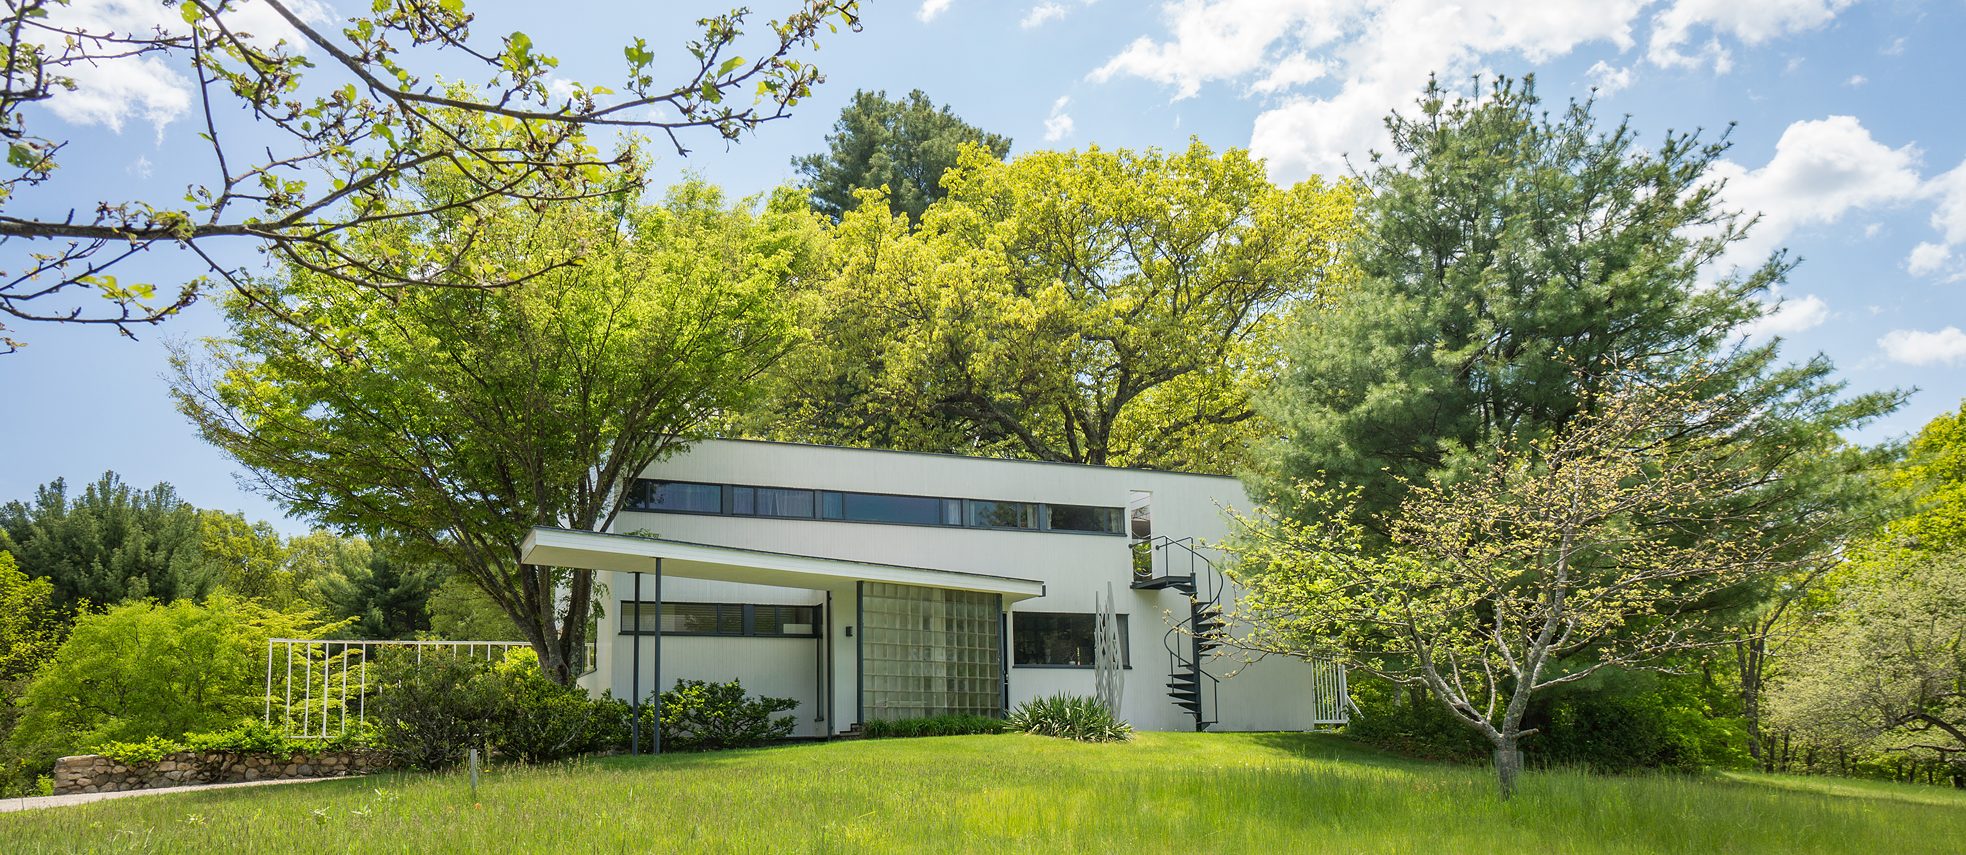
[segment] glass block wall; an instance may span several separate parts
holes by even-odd
[[[943,714],[1002,715],[1001,597],[997,595],[864,581],[860,595],[863,717],[868,720],[887,720]]]

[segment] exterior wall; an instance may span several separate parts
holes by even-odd
[[[1041,580],[1046,593],[1011,605],[1012,633],[1018,612],[1094,612],[1094,594],[1112,590],[1129,620],[1129,661],[1121,713],[1142,730],[1191,729],[1193,720],[1168,697],[1167,629],[1187,615],[1187,596],[1172,590],[1132,590],[1131,538],[1114,535],[624,511],[612,530],[687,542]],[[1125,507],[1134,491],[1151,492],[1153,534],[1212,542],[1228,535],[1224,508],[1248,508],[1250,503],[1237,480],[1217,476],[718,439],[650,467],[643,477],[712,483]],[[748,688],[801,698],[801,734],[822,735],[828,731],[804,700],[819,695],[816,642],[808,639],[690,638],[663,638],[665,685],[678,676],[742,675]],[[1312,726],[1312,670],[1301,662],[1278,660],[1248,664],[1223,659],[1205,666],[1222,680],[1218,730],[1307,729]],[[851,585],[831,590],[832,618],[825,631],[833,646],[833,731],[857,722],[855,639],[844,634],[856,621]],[[664,581],[664,600],[812,604],[824,602],[828,593],[671,578]],[[1093,669],[1011,666],[1010,703],[1059,692],[1093,693]],[[588,686],[629,696],[628,646],[612,617],[600,634],[599,669]],[[603,573],[610,610],[629,597],[630,576]]]

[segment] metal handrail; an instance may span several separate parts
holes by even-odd
[[[1196,538],[1192,537],[1172,538],[1164,535],[1149,538],[1150,550],[1161,553],[1162,566],[1167,570],[1157,578],[1181,578],[1174,574],[1171,547],[1179,547],[1188,557],[1187,578],[1193,591],[1189,593],[1189,615],[1176,623],[1164,635],[1164,647],[1170,655],[1169,673],[1174,673],[1178,669],[1191,670],[1208,680],[1207,703],[1200,702],[1201,684],[1197,683],[1198,702],[1202,708],[1196,712],[1197,721],[1213,721],[1206,712],[1213,709],[1219,717],[1219,689],[1222,681],[1203,667],[1200,626],[1195,625],[1197,617],[1208,612],[1209,607],[1219,605],[1225,589],[1225,580],[1212,561],[1198,551]],[[1189,653],[1184,656],[1175,642],[1176,634],[1185,634],[1189,640]],[[1149,558],[1149,573],[1153,571],[1153,560]]]

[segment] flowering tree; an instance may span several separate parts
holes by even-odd
[[[1244,517],[1245,531],[1230,545],[1238,560],[1230,572],[1248,590],[1233,611],[1250,629],[1239,644],[1260,651],[1333,658],[1398,683],[1423,687],[1455,716],[1492,742],[1502,794],[1512,795],[1519,770],[1524,715],[1535,693],[1611,666],[1644,666],[1667,654],[1712,643],[1695,616],[1722,591],[1801,560],[1793,546],[1812,537],[1809,524],[1768,525],[1751,499],[1779,475],[1744,455],[1730,437],[1754,429],[1755,409],[1738,397],[1702,399],[1688,393],[1698,379],[1654,384],[1624,380],[1596,409],[1546,437],[1513,450],[1496,450],[1464,480],[1414,483],[1397,507],[1362,522],[1354,512],[1354,497],[1303,485],[1295,498],[1325,513]],[[1367,524],[1388,533],[1385,544],[1368,546]]]

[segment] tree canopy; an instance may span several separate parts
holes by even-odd
[[[12,553],[23,572],[52,583],[55,603],[71,610],[84,601],[102,607],[133,599],[153,598],[166,601],[182,598],[202,598],[216,588],[223,577],[223,568],[204,560],[201,511],[179,498],[169,483],[138,491],[122,481],[114,472],[108,472],[73,497],[62,478],[38,487],[32,503],[13,500],[0,506],[0,548]]]
[[[384,296],[295,264],[259,287],[305,326],[278,323],[241,298],[225,302],[231,334],[177,354],[174,395],[205,437],[252,470],[260,487],[294,513],[327,525],[400,538],[414,556],[440,563],[470,577],[519,627],[549,674],[564,684],[581,672],[593,591],[593,573],[521,564],[518,547],[533,525],[604,531],[642,470],[699,434],[705,422],[749,401],[755,376],[784,350],[791,326],[780,290],[804,274],[819,236],[817,220],[800,201],[782,194],[764,209],[727,203],[716,190],[693,182],[674,188],[661,205],[642,205],[626,197],[533,210],[510,206],[491,239],[468,255],[472,268],[492,271],[575,255],[583,260],[505,289],[421,289]],[[392,223],[350,235],[378,253],[431,238],[419,229]]]
[[[1781,252],[1748,271],[1720,270],[1721,255],[1744,236],[1751,221],[1723,207],[1708,174],[1726,147],[1691,133],[1671,133],[1645,146],[1626,122],[1600,128],[1588,101],[1545,114],[1531,84],[1498,79],[1482,97],[1460,97],[1432,84],[1414,112],[1390,117],[1392,152],[1365,172],[1364,227],[1349,249],[1357,284],[1333,294],[1326,311],[1304,313],[1285,339],[1285,373],[1262,403],[1282,435],[1261,457],[1258,491],[1286,499],[1298,480],[1330,488],[1360,486],[1359,509],[1368,514],[1397,506],[1407,481],[1419,481],[1487,445],[1534,441],[1590,408],[1608,376],[1635,369],[1666,379],[1696,363],[1711,363],[1715,392],[1751,387],[1786,417],[1767,422],[1774,434],[1753,441],[1772,452],[1837,444],[1836,433],[1895,406],[1895,392],[1841,399],[1827,359],[1782,366],[1776,341],[1742,343],[1743,325],[1767,310],[1761,299],[1793,265]]]
[[[943,175],[956,165],[964,145],[980,145],[998,160],[1006,156],[1012,143],[1009,138],[984,131],[963,121],[947,105],[937,108],[924,92],[915,89],[900,99],[887,99],[885,91],[861,91],[843,111],[826,139],[828,151],[793,159],[815,210],[837,221],[861,204],[860,190],[885,190],[887,207],[893,215],[906,215],[910,223],[919,223],[929,205],[944,197]]]
[[[1751,220],[1722,207],[1709,171],[1726,146],[1676,132],[1644,147],[1626,123],[1600,128],[1588,100],[1546,113],[1529,82],[1496,81],[1476,96],[1458,97],[1432,84],[1414,114],[1389,118],[1393,150],[1361,176],[1368,190],[1357,239],[1347,248],[1357,276],[1313,311],[1297,313],[1282,346],[1284,370],[1259,403],[1279,430],[1254,455],[1252,492],[1271,505],[1256,542],[1287,542],[1336,524],[1363,586],[1409,600],[1415,613],[1438,617],[1400,640],[1359,638],[1360,650],[1398,650],[1368,666],[1410,675],[1413,668],[1493,669],[1471,684],[1420,680],[1449,712],[1496,741],[1497,713],[1536,689],[1535,657],[1513,649],[1428,666],[1426,649],[1499,627],[1516,591],[1550,593],[1541,615],[1580,592],[1555,592],[1551,562],[1574,548],[1601,558],[1611,543],[1655,559],[1698,546],[1750,548],[1753,567],[1718,574],[1711,551],[1680,557],[1714,584],[1666,579],[1667,612],[1644,596],[1618,605],[1664,621],[1617,619],[1600,626],[1564,625],[1563,634],[1593,641],[1547,650],[1550,672],[1567,681],[1609,664],[1639,665],[1655,628],[1765,631],[1780,602],[1835,561],[1840,549],[1875,522],[1880,508],[1871,474],[1895,449],[1852,447],[1843,434],[1896,407],[1899,392],[1847,396],[1825,357],[1783,363],[1778,340],[1748,341],[1744,325],[1768,310],[1763,300],[1792,266],[1781,252],[1749,270],[1720,269],[1724,251],[1744,237]],[[1656,446],[1615,443],[1577,472],[1624,472],[1621,480],[1555,480],[1534,491],[1486,491],[1502,461],[1520,461],[1528,484],[1557,468],[1556,445],[1608,419],[1613,401],[1630,389],[1671,389],[1686,405]],[[1655,498],[1674,502],[1607,517],[1592,543],[1524,542],[1574,508],[1589,508],[1661,476],[1686,455],[1720,461],[1751,480]],[[1260,561],[1316,575],[1336,546],[1292,560],[1264,552]],[[1463,590],[1436,578],[1457,562],[1479,569],[1480,591]],[[1507,526],[1442,527],[1458,502]],[[1583,596],[1632,590],[1625,579],[1575,582],[1605,586]],[[1493,648],[1538,637],[1501,628]],[[1743,701],[1753,707],[1754,669],[1743,664]],[[1301,597],[1269,608],[1282,616],[1290,605],[1323,608]],[[1486,711],[1472,693],[1500,700]]]
[[[774,398],[757,429],[774,437],[892,448],[991,454],[1099,464],[1224,470],[1235,464],[1255,423],[1250,392],[1268,376],[1275,356],[1273,335],[1281,316],[1342,278],[1336,251],[1352,229],[1355,194],[1349,186],[1309,181],[1283,189],[1269,183],[1261,164],[1239,149],[1217,153],[1197,141],[1186,150],[1036,152],[1004,164],[982,147],[968,146],[943,182],[949,196],[930,206],[917,227],[871,202],[846,214],[834,232],[830,276],[800,293],[800,313],[812,338],[774,378]]]
[[[168,24],[128,32],[106,31],[69,0],[27,0],[9,4],[0,56],[0,133],[7,145],[6,172],[0,174],[0,244],[17,251],[0,273],[0,315],[26,321],[108,324],[124,332],[168,318],[217,284],[269,309],[277,307],[219,246],[230,241],[267,250],[279,263],[368,287],[491,287],[520,281],[546,268],[516,258],[495,278],[459,263],[490,232],[505,203],[575,201],[642,187],[641,163],[631,148],[607,155],[588,143],[585,129],[603,127],[661,134],[682,154],[685,135],[700,131],[729,141],[789,113],[824,77],[804,56],[826,31],[860,27],[856,0],[801,0],[759,40],[744,39],[750,13],[744,8],[701,19],[676,78],[665,80],[657,49],[640,37],[624,44],[625,72],[614,85],[551,86],[558,63],[522,31],[489,39],[476,36],[464,0],[401,0],[379,4],[332,25],[317,4],[277,0],[180,0]],[[207,175],[180,199],[64,199],[50,194],[66,140],[47,135],[29,108],[68,97],[85,68],[137,63],[179,72],[196,81],[189,94],[211,157]],[[442,215],[459,230],[454,240],[380,253],[350,233],[364,222]],[[175,287],[117,278],[129,262],[176,247],[209,272]],[[434,173],[445,173],[461,186],[453,194],[426,198],[417,191]],[[252,124],[237,128],[224,117],[242,109]],[[0,352],[19,345],[0,324]],[[487,124],[519,131],[487,135]]]

